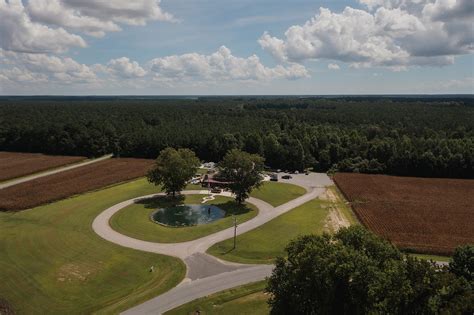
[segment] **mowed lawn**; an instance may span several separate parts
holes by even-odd
[[[119,202],[135,197],[157,192],[157,188],[140,179],[98,191],[85,194],[33,209],[15,213],[0,213],[0,298],[7,300],[18,314],[65,314],[116,313],[153,297],[177,285],[185,275],[185,267],[180,260],[166,256],[132,250],[111,243],[102,239],[92,231],[91,224],[94,218],[105,209]],[[152,264],[156,268],[153,273],[148,272]]]
[[[269,308],[267,304],[268,296],[264,291],[266,285],[266,281],[261,281],[216,293],[207,297],[195,300],[165,313],[165,315],[195,315],[197,310],[199,310],[201,315],[213,314],[214,315],[262,315],[269,314]]]
[[[233,221],[232,214],[235,214],[238,222],[243,222],[252,218],[257,215],[258,211],[256,207],[248,203],[239,206],[232,198],[218,196],[213,200],[206,203],[215,205],[226,211],[226,216],[211,223],[196,226],[180,227],[167,227],[154,222],[150,218],[151,214],[157,209],[173,205],[177,203],[194,204],[201,204],[202,200],[206,195],[197,195],[185,195],[183,200],[177,202],[165,197],[154,198],[142,203],[137,203],[129,206],[119,211],[111,218],[110,223],[113,229],[128,236],[148,241],[168,243],[183,242],[193,240],[219,231],[233,226]]]
[[[314,199],[278,217],[255,229],[241,235],[237,236],[237,248],[232,250],[234,240],[230,239],[216,244],[209,249],[208,253],[213,255],[221,259],[241,263],[255,263],[270,264],[274,262],[275,257],[285,255],[284,249],[291,240],[299,236],[314,233],[318,234],[323,232],[325,221],[328,214],[331,202],[318,199]]]
[[[262,200],[270,204],[275,207],[285,203],[303,195],[307,192],[303,187],[287,183],[276,182],[270,181],[265,181],[259,189],[252,190],[251,196]]]

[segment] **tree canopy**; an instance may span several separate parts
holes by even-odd
[[[264,168],[264,159],[260,156],[256,154],[252,154],[242,151],[236,149],[232,149],[227,153],[219,164],[221,175],[226,181],[230,182],[229,187],[231,191],[235,194],[235,198],[238,203],[241,203],[248,198],[252,190],[259,187],[263,179],[262,173]]]
[[[0,98],[0,150],[94,156],[110,153],[121,156],[155,158],[165,147],[190,148],[202,160],[219,162],[229,149],[238,149],[263,156],[268,166],[277,169],[300,170],[311,167],[318,171],[338,170],[348,172],[380,173],[409,176],[474,178],[474,113],[473,98],[451,97],[402,98],[392,97],[351,97],[330,98],[266,97],[202,97],[195,99],[133,99],[116,97],[104,98],[10,98]]]
[[[147,175],[148,181],[157,185],[162,185],[166,193],[174,195],[184,189],[188,181],[192,178],[200,164],[200,160],[196,157],[194,152],[188,149],[182,149],[166,148],[160,152],[153,169]]]
[[[362,227],[357,226],[343,229],[334,235],[325,234],[321,236],[311,235],[301,237],[291,242],[286,249],[289,257],[277,259],[276,266],[269,280],[267,291],[272,294],[269,302],[272,314],[435,314],[442,313],[457,314],[474,311],[474,295],[472,285],[465,277],[451,272],[445,268],[440,270],[434,263],[406,256],[388,242],[381,239]]]

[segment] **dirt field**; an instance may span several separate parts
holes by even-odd
[[[0,152],[0,181],[2,181],[19,177],[66,165],[78,162],[86,159],[86,157],[76,156],[51,156],[42,154],[32,153],[1,152]]]
[[[350,202],[359,219],[363,224],[376,233],[390,240],[400,248],[423,253],[442,254],[451,254],[455,247],[463,244],[474,243],[474,180],[442,179],[435,179],[358,174],[339,173],[334,176],[334,180],[345,196]]]
[[[15,313],[8,302],[5,300],[1,298],[0,299],[0,314],[3,315],[14,315]]]
[[[328,188],[325,193],[324,193],[319,197],[323,200],[327,200],[332,202],[330,208],[329,213],[324,226],[325,231],[333,233],[337,232],[340,228],[345,227],[349,227],[350,223],[348,219],[344,216],[343,211],[340,206],[341,202],[340,198],[334,192],[334,191]]]
[[[0,190],[0,211],[20,210],[34,207],[43,204],[58,200],[113,184],[144,176],[150,168],[154,162],[153,160],[141,159],[133,159],[124,158],[120,159],[112,159],[99,162],[56,174],[40,178]]]

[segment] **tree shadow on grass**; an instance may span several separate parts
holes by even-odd
[[[228,217],[234,215],[239,215],[247,213],[254,210],[244,204],[240,204],[240,206],[237,202],[233,201],[228,201],[224,203],[216,204],[216,206],[217,206],[226,212],[225,217]]]
[[[175,197],[169,196],[157,196],[149,198],[140,199],[135,202],[137,204],[143,204],[146,209],[152,209],[172,207],[178,205],[184,204],[185,199],[185,195],[179,195]],[[212,203],[212,200],[210,203],[206,203],[203,205],[214,205],[220,208],[226,212],[225,217],[244,214],[254,210],[244,204],[239,204],[234,201],[228,201],[224,203]]]
[[[184,195],[179,195],[174,197],[170,196],[157,196],[149,198],[140,199],[135,202],[137,204],[143,204],[146,209],[151,209],[164,208],[171,207],[182,204],[184,203],[185,197]]]

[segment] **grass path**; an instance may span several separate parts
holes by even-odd
[[[264,201],[276,207],[287,202],[303,195],[307,192],[303,187],[287,183],[268,181],[263,183],[261,187],[252,191],[251,196]]]
[[[181,306],[173,310],[166,312],[165,315],[194,315],[197,310],[201,311],[201,315],[211,314],[216,315],[264,315],[269,313],[269,308],[267,304],[268,296],[263,291],[266,285],[266,281],[261,281],[220,292],[191,302]]]
[[[209,249],[208,253],[224,260],[241,263],[255,263],[272,264],[276,256],[281,256],[285,254],[284,249],[287,245],[289,241],[301,235],[316,233],[322,233],[331,202],[318,199],[314,199],[276,218],[253,230],[238,236],[237,239],[237,248],[232,251],[233,241],[230,239],[216,244]]]
[[[157,192],[157,188],[140,179],[132,182],[85,194],[47,205],[16,213],[0,213],[0,296],[8,301],[18,314],[68,314],[115,313],[151,298],[175,286],[184,277],[185,269],[184,264],[175,258],[127,249],[103,240],[92,231],[91,224],[94,218],[103,210],[121,201],[140,196]],[[149,273],[150,265],[155,265],[155,272]]]
[[[233,226],[232,212],[236,214],[238,222],[244,222],[256,216],[258,212],[257,208],[249,203],[239,207],[231,198],[216,195],[215,199],[205,204],[214,204],[226,211],[226,217],[211,223],[197,226],[185,227],[167,227],[151,221],[150,214],[158,208],[162,208],[175,203],[169,202],[164,198],[159,198],[152,202],[131,205],[117,212],[110,220],[111,227],[118,232],[134,238],[153,242],[168,243],[183,242],[192,240],[209,235]],[[182,203],[195,204],[200,204],[204,195],[186,195]]]

